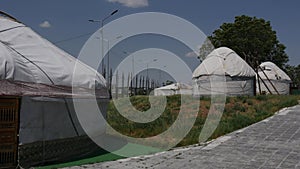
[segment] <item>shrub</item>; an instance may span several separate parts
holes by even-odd
[[[247,104],[251,106],[253,105],[253,100],[249,99],[247,99]]]
[[[215,138],[236,130],[247,126],[273,115],[275,112],[284,107],[289,107],[298,104],[298,100],[300,96],[280,96],[260,95],[262,96],[250,97],[227,97],[226,104],[222,118],[217,128],[210,139]],[[181,95],[167,96],[167,105],[165,110],[159,118],[147,124],[135,123],[125,118],[116,110],[115,106],[112,102],[109,104],[107,118],[110,125],[116,130],[122,134],[137,138],[154,136],[168,130],[177,118],[181,104]],[[210,98],[204,96],[200,101],[201,104],[200,109],[204,112],[199,112],[197,118],[193,127],[187,135],[177,146],[183,146],[198,143],[199,134],[206,120],[206,116],[210,107]],[[139,110],[146,110],[151,107],[147,96],[135,96],[130,98],[133,105]],[[183,106],[190,108],[186,110],[192,110],[196,108],[194,103],[194,99],[193,103],[182,101]],[[124,106],[124,111],[130,111],[131,109]],[[160,104],[158,100],[153,106]],[[192,117],[186,116],[187,119]],[[185,113],[189,115],[189,112]]]
[[[241,103],[237,102],[235,102],[233,109],[233,111],[238,112],[238,111],[243,112],[247,111],[246,110],[246,109]]]
[[[267,96],[265,95],[259,95],[255,98],[260,101],[266,100]]]

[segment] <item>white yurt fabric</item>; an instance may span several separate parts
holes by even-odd
[[[274,63],[270,62],[264,62],[260,64],[260,66],[264,71],[266,75],[267,75],[269,79],[276,80],[282,80],[291,81],[290,77],[282,70],[276,65]],[[259,73],[261,75],[264,73],[260,70]],[[263,77],[262,75],[261,77]]]
[[[21,23],[16,22],[7,18],[0,17],[0,67],[0,78],[3,80],[8,80],[42,84],[62,86],[71,86],[85,88],[103,88],[106,83],[104,78],[88,66],[80,62],[76,63],[76,59],[70,55],[55,46],[51,43],[41,37],[28,27]],[[73,73],[75,65],[75,63],[78,70],[76,75],[81,81],[72,84]]]
[[[263,93],[270,94],[269,90],[270,90],[272,94],[289,94],[290,88],[291,79],[290,78],[287,74],[276,65],[274,63],[270,62],[264,62],[260,64],[261,69],[259,69],[258,74],[259,75],[261,79],[259,79],[259,84],[257,79],[257,92],[259,92],[259,86],[260,86],[262,94]],[[261,81],[262,79],[263,81],[263,82]],[[275,86],[276,90],[274,88]],[[267,84],[267,88],[266,86]]]
[[[36,130],[37,126],[29,128],[41,122],[40,116],[44,112],[50,112],[49,116],[54,116],[51,118],[44,119],[44,123],[53,123],[55,118],[61,116],[61,120],[66,121],[70,121],[70,113],[76,114],[69,111],[72,106],[67,104],[65,96],[73,96],[71,86],[87,90],[82,90],[80,97],[89,96],[94,92],[97,98],[109,98],[105,87],[106,83],[104,78],[101,75],[91,68],[55,46],[53,44],[41,37],[28,27],[23,24],[4,17],[0,17],[0,95],[15,95],[20,97],[26,95],[33,96],[38,95],[35,97],[24,97],[22,101],[28,104],[21,106],[20,135],[22,136],[31,137],[31,139],[22,139],[25,137],[20,137],[20,143],[29,143],[24,140],[40,140],[36,136],[42,134],[38,132],[33,132],[30,130]],[[75,65],[80,70],[76,75],[81,81],[72,82]],[[56,123],[56,127],[62,128],[66,128],[67,123]],[[56,139],[59,135],[52,135],[44,139]],[[60,130],[60,135],[71,136],[65,134],[66,130]],[[87,92],[83,92],[94,88],[97,91]],[[26,135],[29,132],[35,133],[31,135]],[[59,115],[56,113],[65,113],[65,115]],[[54,98],[44,99],[49,96]],[[33,117],[31,121],[28,117]],[[22,131],[27,131],[24,135]],[[62,104],[62,100],[66,103]],[[43,132],[41,129],[37,131]],[[30,116],[27,113],[30,112]]]
[[[197,67],[193,73],[193,78],[196,78],[200,76],[209,75],[223,75],[224,73],[232,77],[251,77],[255,76],[255,72],[238,54],[229,48],[225,47],[220,47],[211,52],[201,64]],[[222,63],[223,67],[223,70],[220,70],[220,69],[216,67],[216,63]]]
[[[194,95],[211,95],[212,92],[217,93],[231,95],[254,95],[254,84],[255,72],[237,53],[230,49],[226,47],[220,47],[211,52],[201,64],[197,67],[193,73],[194,85],[193,83],[194,91]],[[224,83],[220,81],[223,79],[227,80],[226,81],[226,90],[222,89],[222,85],[217,85]],[[224,76],[225,73],[225,78],[217,78],[217,76]],[[215,87],[216,86],[213,90],[212,88],[212,79]]]
[[[192,95],[192,91],[193,87],[187,84],[181,83],[174,83],[170,85],[169,85],[154,89],[154,95],[157,96],[167,96],[179,94],[190,95]]]
[[[95,97],[100,110],[104,117],[106,117],[106,107],[109,101],[109,97],[105,79],[93,69],[57,47],[37,34],[33,30],[21,23],[11,18],[0,16],[0,96],[4,98],[11,97],[17,98],[21,100],[19,111],[19,133],[18,141],[20,154],[26,154],[25,160],[36,162],[40,162],[40,159],[34,157],[37,153],[45,160],[46,152],[40,153],[38,148],[52,152],[52,157],[47,157],[49,161],[63,160],[54,155],[59,155],[59,146],[63,145],[61,140],[66,140],[85,136],[85,132],[82,129],[77,118],[73,103],[74,101],[82,103],[82,106],[87,108],[87,116],[91,113],[89,109],[89,105],[95,103]],[[76,64],[77,70],[76,79],[81,79],[80,81],[72,82],[74,76],[73,72]],[[100,134],[105,132],[105,123],[99,122],[102,128]],[[54,149],[49,148],[45,149],[46,144],[55,144]],[[72,86],[79,92],[74,95],[72,91]],[[82,149],[82,154],[88,154],[87,150]],[[38,153],[33,149],[37,149]],[[18,162],[22,163],[22,160]]]

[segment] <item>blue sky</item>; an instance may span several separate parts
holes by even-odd
[[[249,0],[245,1],[237,0],[179,0],[90,0],[86,1],[82,0],[51,0],[47,1],[35,0],[2,0],[0,3],[0,9],[12,15],[36,31],[51,42],[55,42],[79,35],[96,31],[101,26],[96,23],[89,23],[87,19],[101,19],[115,9],[119,9],[119,12],[108,20],[107,22],[129,14],[140,12],[162,12],[172,14],[184,18],[197,26],[208,36],[224,22],[232,22],[235,16],[243,14],[263,18],[270,21],[281,43],[285,44],[287,48],[286,51],[290,58],[289,64],[296,65],[300,64],[300,57],[297,50],[300,46],[300,35],[299,31],[300,23],[300,9],[299,11],[300,2],[296,0],[287,1],[273,0]],[[81,48],[89,36],[83,36],[83,37],[64,42],[57,43],[58,46],[75,56],[78,55]]]

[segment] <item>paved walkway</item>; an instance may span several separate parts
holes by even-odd
[[[284,169],[293,168],[300,169],[300,105],[280,111],[272,117],[243,129],[222,137],[205,146],[197,146],[169,151],[150,156],[126,159],[115,161],[82,166],[80,167],[72,167],[72,169],[86,168],[119,169],[148,169],[153,168],[186,169],[206,169],[227,168],[231,169],[235,168],[240,169],[255,169],[280,168]]]

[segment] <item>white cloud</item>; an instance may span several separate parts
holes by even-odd
[[[116,2],[121,4],[127,7],[136,8],[141,7],[145,7],[149,5],[148,0],[108,0],[108,2],[112,2],[114,3]]]
[[[41,27],[44,28],[50,28],[51,26],[50,22],[48,21],[44,21],[38,25]]]
[[[195,52],[191,51],[193,52],[186,53],[186,55],[184,56],[189,57],[198,57],[198,56]]]

